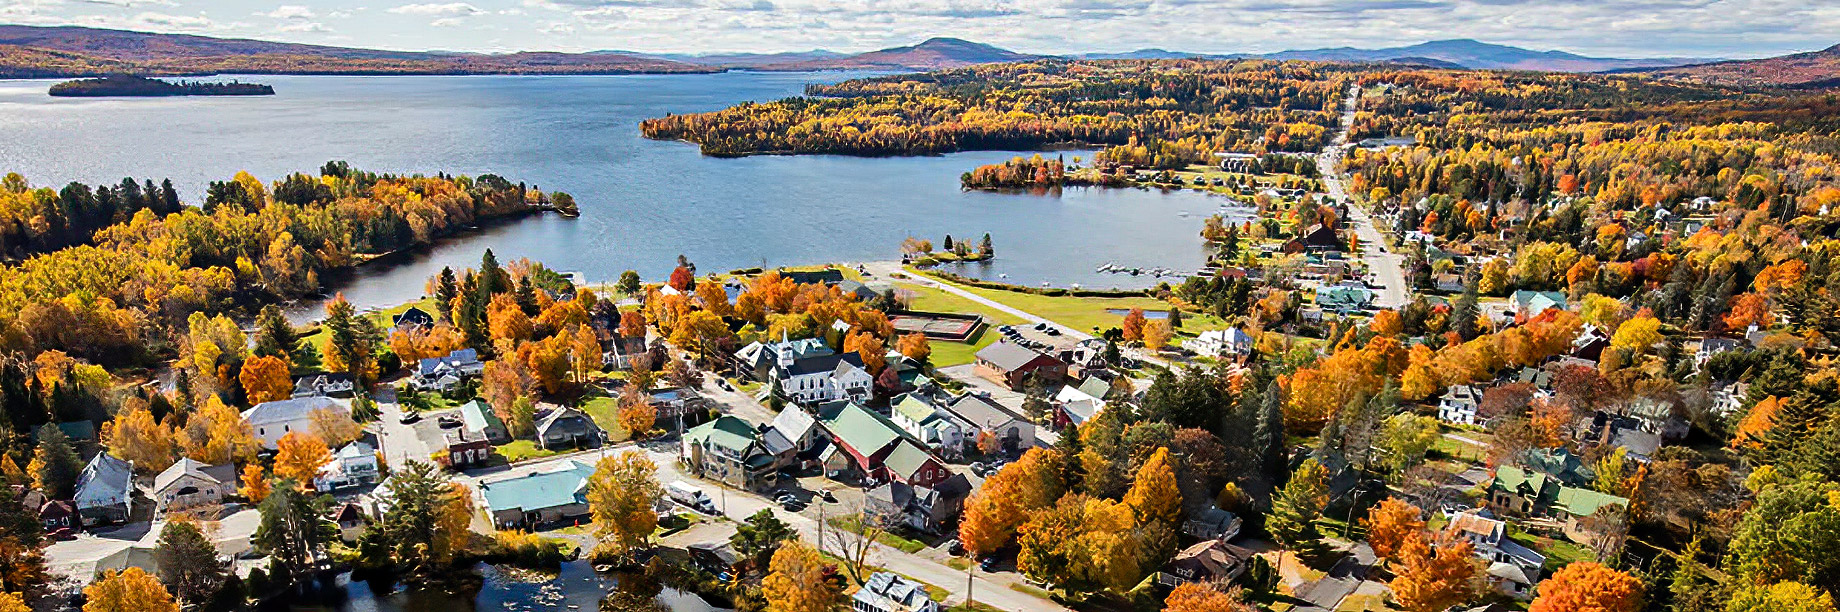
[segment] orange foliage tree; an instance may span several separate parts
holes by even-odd
[[[1532,603],[1529,612],[1634,612],[1641,607],[1644,591],[1642,581],[1628,574],[1593,562],[1574,562],[1562,568],[1540,584],[1539,595]]]
[[[277,357],[267,356],[257,356],[246,360],[243,364],[238,378],[252,404],[289,399],[292,395],[293,387],[287,362]]]
[[[1424,538],[1425,523],[1421,518],[1420,509],[1397,498],[1389,497],[1369,512],[1368,516],[1361,521],[1368,532],[1368,541],[1376,556],[1383,559],[1393,559],[1409,541]]]

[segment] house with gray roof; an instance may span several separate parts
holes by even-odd
[[[220,504],[224,497],[236,490],[238,482],[236,468],[233,464],[208,465],[189,458],[182,458],[156,477],[152,491],[157,507],[157,512],[164,513],[204,506]]]
[[[91,526],[126,522],[131,512],[133,485],[133,464],[102,452],[90,460],[79,476],[73,501],[84,526]]]
[[[975,353],[974,373],[1013,390],[1021,390],[1031,377],[1049,383],[1059,382],[1067,376],[1067,365],[1056,358],[1008,341],[998,341]]]
[[[768,380],[777,383],[780,392],[799,404],[812,404],[839,400],[868,401],[873,392],[874,379],[867,371],[859,354],[852,352],[798,358],[790,348],[781,348],[770,371]]]
[[[942,606],[932,599],[924,584],[891,572],[879,572],[870,576],[852,597],[852,609],[856,612],[941,612]]]
[[[266,449],[275,450],[280,439],[289,433],[298,432],[313,434],[312,414],[323,409],[348,420],[351,412],[346,405],[325,396],[308,396],[262,403],[244,411],[241,416],[253,429],[256,437]]]
[[[1034,423],[992,399],[979,394],[967,393],[959,396],[946,405],[947,410],[975,429],[967,434],[967,443],[975,448],[985,438],[993,439],[998,453],[1019,453],[1036,446],[1036,428]]]
[[[757,491],[769,490],[776,486],[778,458],[767,451],[757,430],[744,420],[730,415],[725,415],[686,431],[681,440],[680,456],[693,475],[719,481],[733,488]]]
[[[575,408],[559,406],[540,416],[536,424],[536,442],[539,447],[551,450],[560,449],[597,448],[606,441],[606,435],[587,413]]]
[[[448,391],[465,379],[478,376],[483,372],[484,364],[479,358],[475,349],[467,348],[454,351],[445,356],[425,358],[419,361],[410,382],[413,387],[420,390]]]
[[[820,338],[807,338],[796,340],[783,340],[779,342],[753,342],[734,353],[731,358],[739,372],[756,380],[764,382],[769,381],[772,369],[777,362],[782,352],[789,352],[795,360],[834,354],[833,350]]]
[[[312,396],[327,396],[348,397],[352,395],[356,387],[354,380],[348,373],[326,373],[322,372],[303,375],[295,378],[295,387],[290,397],[297,398]]]
[[[380,473],[376,449],[363,441],[354,441],[337,450],[315,479],[314,486],[319,492],[329,492],[339,489],[359,486],[378,481]]]
[[[900,524],[925,533],[944,533],[962,511],[963,503],[972,489],[968,479],[959,473],[933,486],[916,486],[900,482],[889,482],[866,492],[864,512],[889,524]]]
[[[590,512],[586,498],[589,480],[595,470],[595,466],[576,460],[567,461],[533,472],[480,484],[479,489],[486,502],[487,511],[498,528],[532,527],[561,523],[566,521],[584,519]]]
[[[781,411],[760,435],[764,451],[776,457],[776,468],[780,469],[808,467],[818,461],[818,453],[822,447],[828,447],[828,442],[815,417],[804,409],[792,404]]]

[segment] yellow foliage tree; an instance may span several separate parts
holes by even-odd
[[[180,608],[172,595],[156,578],[137,567],[130,567],[123,571],[106,573],[97,581],[84,588],[86,601],[82,608],[83,612],[179,612]]]
[[[766,600],[768,612],[828,612],[836,607],[841,595],[827,578],[827,568],[818,552],[801,540],[793,539],[775,551],[769,564],[769,572],[761,582],[761,594]]]
[[[619,454],[602,457],[589,481],[587,500],[597,533],[603,538],[612,538],[607,543],[615,554],[624,556],[641,547],[651,536],[657,525],[657,515],[654,506],[664,493],[656,478],[657,467],[641,452],[626,451]]]
[[[1171,528],[1178,526],[1181,515],[1181,497],[1168,448],[1158,448],[1139,468],[1133,483],[1123,501],[1132,511],[1139,526],[1158,523]]]
[[[304,489],[312,489],[313,480],[324,466],[331,462],[332,457],[327,445],[316,436],[300,432],[291,432],[281,438],[277,443],[277,451],[274,468],[275,475],[281,479],[294,481],[296,485]]]
[[[131,398],[124,401],[121,410],[106,431],[106,443],[112,454],[119,458],[133,462],[137,468],[153,472],[161,471],[172,464],[175,459],[173,433],[170,427],[156,421],[146,400],[138,398]]]
[[[257,356],[244,361],[238,377],[251,403],[260,403],[287,399],[292,396],[293,386],[289,372],[289,364],[280,358],[271,356]]]
[[[187,420],[185,434],[185,455],[195,460],[214,465],[220,465],[255,458],[260,446],[255,438],[253,429],[235,409],[225,404],[216,395],[208,397],[202,407]]]
[[[266,498],[270,491],[270,484],[261,466],[253,462],[246,465],[241,476],[241,486],[238,493],[253,503],[259,503]]]

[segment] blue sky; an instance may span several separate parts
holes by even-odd
[[[1127,50],[1154,47],[1196,52],[1259,52],[1331,46],[1382,47],[1455,37],[1604,56],[1756,57],[1823,48],[1840,41],[1840,3],[1829,0],[1189,0],[87,0],[0,0],[0,23],[93,26],[391,49],[484,51],[625,49],[659,52],[787,51],[820,48],[855,52],[912,43],[931,36],[955,36],[1036,53]]]

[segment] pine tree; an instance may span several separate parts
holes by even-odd
[[[209,600],[219,592],[229,574],[227,565],[219,559],[216,548],[192,520],[174,520],[167,523],[162,530],[154,553],[157,560],[159,579],[180,601],[188,603],[201,603]]]
[[[277,306],[271,304],[263,307],[258,317],[258,329],[254,353],[259,356],[276,357],[291,361],[296,350],[298,335]]]
[[[1272,511],[1266,522],[1266,531],[1282,546],[1295,552],[1305,560],[1319,560],[1329,550],[1315,524],[1328,502],[1326,471],[1313,459],[1308,459],[1299,467],[1282,490],[1274,496]]]
[[[435,294],[435,304],[438,311],[437,316],[441,318],[450,320],[454,301],[458,296],[459,286],[451,266],[444,266],[437,280]]]
[[[1274,379],[1266,388],[1262,396],[1262,404],[1259,408],[1259,416],[1255,424],[1252,450],[1257,453],[1259,474],[1265,486],[1263,492],[1273,491],[1284,484],[1287,471],[1287,457],[1282,407],[1284,402],[1282,387]]]
[[[71,499],[74,494],[77,480],[83,468],[83,464],[72,449],[68,437],[54,424],[47,423],[39,428],[37,448],[30,463],[30,469],[37,488],[53,499]]]

